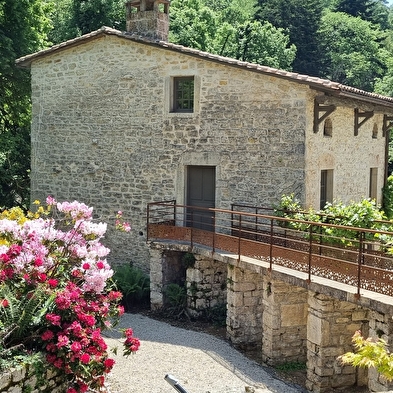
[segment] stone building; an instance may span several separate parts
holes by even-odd
[[[282,194],[295,193],[306,207],[318,208],[327,201],[338,200],[345,202],[371,196],[381,203],[385,175],[388,128],[393,114],[393,99],[329,81],[223,57],[168,43],[169,0],[141,0],[127,2],[127,32],[122,32],[106,27],[17,60],[18,66],[30,68],[32,77],[32,149],[31,184],[32,199],[44,200],[49,193],[59,200],[78,200],[94,207],[98,218],[112,223],[117,210],[121,210],[132,225],[132,236],[109,231],[107,241],[112,250],[112,260],[117,263],[132,261],[148,270],[149,253],[146,244],[146,205],[152,201],[175,200],[180,204],[198,204],[226,209],[233,203],[270,206],[278,202]]]

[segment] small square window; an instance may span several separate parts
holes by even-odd
[[[174,85],[173,86],[173,112],[181,112],[192,113],[194,110],[194,77],[175,77],[173,80]]]

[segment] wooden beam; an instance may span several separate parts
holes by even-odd
[[[314,133],[317,133],[319,129],[319,125],[332,113],[333,113],[336,108],[336,106],[332,104],[330,105],[321,105],[316,98],[314,101],[314,122],[313,127]],[[323,112],[322,116],[320,116],[321,111],[322,112]]]
[[[385,114],[383,118],[383,126],[382,130],[383,134],[383,137],[385,137],[387,132],[393,125],[393,116],[391,115],[387,115]]]
[[[373,111],[369,111],[359,112],[361,111],[357,108],[355,108],[354,113],[354,135],[357,136],[359,131],[359,128],[370,119],[373,117],[374,113]]]

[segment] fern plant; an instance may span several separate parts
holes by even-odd
[[[130,309],[133,304],[139,303],[145,303],[149,301],[150,289],[150,279],[148,275],[139,268],[128,265],[123,265],[115,268],[115,272],[113,278],[117,287],[123,295],[123,302],[126,309]]]
[[[50,295],[44,291],[38,286],[32,291],[28,292],[23,296],[17,296],[15,289],[7,285],[2,284],[0,287],[0,299],[2,299],[2,303],[0,307],[0,330],[9,332],[3,340],[3,347],[6,348],[12,347],[18,343],[30,348],[34,344],[34,339],[38,336],[41,325],[42,326],[45,315],[50,310],[54,300],[54,294]]]

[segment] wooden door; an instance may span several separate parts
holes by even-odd
[[[195,206],[205,208],[215,208],[215,186],[216,180],[215,167],[209,166],[188,166],[187,175],[187,206]],[[214,231],[214,212],[188,208],[187,215],[187,226],[192,226],[196,228],[212,231]]]

